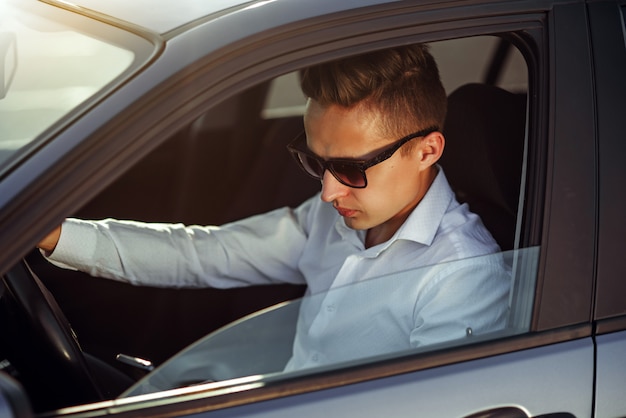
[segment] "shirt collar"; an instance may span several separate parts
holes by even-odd
[[[376,256],[386,249],[394,242],[398,240],[404,240],[411,241],[428,246],[432,243],[443,218],[454,196],[442,168],[437,165],[438,172],[426,194],[391,239],[366,250]],[[342,238],[352,243],[361,250],[365,250],[364,243],[366,231],[357,231],[346,226],[342,217],[338,216],[335,228]]]
[[[399,239],[404,239],[430,246],[434,239],[445,214],[454,198],[454,194],[450,187],[442,168],[437,166],[438,172],[433,182],[425,195],[403,224],[389,242]]]

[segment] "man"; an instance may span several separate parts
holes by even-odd
[[[95,222],[69,219],[40,245],[52,262],[103,277],[152,286],[216,287],[220,288],[269,283],[307,283],[310,299],[302,305],[293,352],[288,371],[404,350],[504,327],[508,307],[509,275],[498,257],[471,258],[499,252],[498,246],[476,215],[457,202],[438,163],[446,142],[441,132],[446,112],[446,97],[435,62],[425,45],[413,45],[370,53],[308,68],[302,72],[302,88],[308,99],[304,117],[305,133],[288,146],[300,167],[321,181],[321,193],[295,209],[284,208],[219,227],[169,225],[110,220]]]

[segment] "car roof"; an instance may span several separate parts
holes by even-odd
[[[208,20],[244,9],[255,9],[255,16],[263,17],[262,7],[271,3],[279,2],[289,4],[286,8],[291,10],[298,9],[298,14],[313,16],[387,3],[399,2],[402,0],[343,0],[339,2],[335,0],[317,0],[313,2],[307,2],[300,0],[131,0],[39,0],[62,7],[70,7],[99,15],[102,20],[123,22],[138,27],[156,34],[163,35],[183,27],[193,27],[195,22],[199,23]],[[452,0],[432,0],[427,3],[446,3]],[[270,7],[266,13],[273,13]],[[488,2],[502,0],[482,0]]]
[[[144,28],[156,33],[163,34],[189,23],[230,9],[244,7],[248,5],[257,7],[269,1],[257,0],[212,0],[208,1],[188,0],[90,0],[73,0],[69,2],[73,5],[111,17],[118,20],[122,20]]]

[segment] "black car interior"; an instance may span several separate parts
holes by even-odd
[[[503,251],[515,248],[524,148],[526,120],[526,94],[513,93],[488,84],[468,84],[460,87],[448,96],[448,111],[445,129],[446,147],[440,161],[448,179],[456,194],[459,201],[467,203],[473,211],[479,215]]]
[[[28,340],[33,352],[19,354],[1,345],[0,353],[14,363],[17,375],[28,384],[36,380],[43,369],[54,378],[33,389],[34,403],[39,410],[112,397],[146,372],[115,361],[116,354],[122,353],[148,359],[158,365],[192,342],[212,331],[245,315],[279,302],[301,296],[304,287],[290,285],[260,286],[238,289],[163,289],[132,286],[103,279],[88,278],[82,273],[63,270],[48,264],[36,250],[27,259],[28,264],[18,266],[3,280],[0,301],[0,321],[14,321],[12,338]],[[193,224],[217,225],[283,206],[295,206],[319,190],[319,183],[300,171],[284,147],[303,129],[301,116],[265,120],[261,115],[269,85],[264,83],[221,104],[165,142],[73,216],[89,219],[113,218]],[[463,85],[449,95],[449,112],[444,132],[447,143],[441,164],[460,201],[468,203],[483,219],[503,250],[515,248],[517,242],[526,120],[526,94],[511,93],[487,83]],[[42,344],[59,344],[71,353],[70,366],[60,373],[58,353],[29,365],[28,360]],[[69,400],[51,390],[61,386],[58,376],[65,376],[73,387],[82,387],[86,393],[74,392]],[[19,275],[38,276],[42,282],[32,282],[33,288],[18,288]],[[24,330],[43,320],[53,324],[51,329],[29,333]],[[49,306],[25,316],[19,311],[33,305]],[[52,341],[34,340],[39,332],[48,333]],[[24,346],[24,340],[14,346]]]

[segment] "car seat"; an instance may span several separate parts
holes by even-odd
[[[478,214],[503,251],[515,248],[516,232],[522,175],[526,119],[526,95],[512,93],[495,86],[483,84],[468,84],[460,87],[449,95],[447,117],[444,129],[446,144],[440,163],[460,203],[467,203],[472,211]]]
[[[269,128],[263,137],[255,159],[248,172],[247,177],[239,188],[237,197],[234,201],[228,213],[230,220],[234,220],[260,213],[284,206],[295,207],[320,190],[320,182],[310,177],[303,172],[292,159],[286,147],[288,143],[304,130],[303,119],[301,115],[271,120]]]

